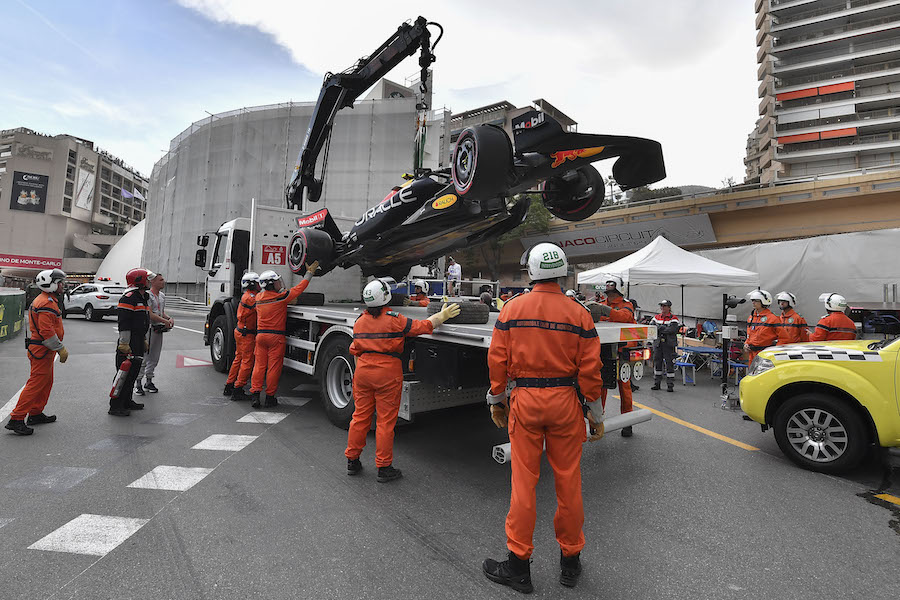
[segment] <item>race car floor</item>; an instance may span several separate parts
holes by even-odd
[[[485,580],[480,561],[505,554],[504,520],[509,500],[509,468],[493,462],[490,449],[508,438],[493,426],[483,405],[426,414],[397,430],[394,460],[405,476],[392,484],[376,484],[373,434],[363,455],[364,472],[356,477],[346,477],[345,432],[327,422],[314,381],[286,371],[280,389],[281,405],[261,411],[221,397],[225,377],[209,366],[200,316],[176,316],[177,329],[167,335],[155,383],[161,392],[135,398],[148,406],[124,419],[106,415],[116,334],[114,318],[92,324],[76,317],[65,320],[69,362],[56,365],[56,380],[47,413],[59,415],[58,423],[39,426],[30,438],[0,430],[0,598],[158,599],[229,598],[513,598],[516,593]],[[613,434],[584,448],[583,475],[586,512],[584,574],[575,590],[558,584],[558,550],[551,525],[555,503],[551,470],[543,464],[532,570],[536,598],[687,598],[852,597],[888,598],[900,596],[900,505],[900,475],[873,457],[847,478],[802,471],[782,457],[772,437],[734,412],[720,410],[716,385],[676,386],[676,393],[651,392],[646,381],[634,401],[657,412],[652,421],[636,426],[633,439]],[[27,378],[28,364],[20,338],[0,345],[0,413],[6,420],[12,400]],[[611,396],[608,412],[616,414],[619,402]]]

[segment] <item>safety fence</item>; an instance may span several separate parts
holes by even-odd
[[[21,290],[10,288],[0,288],[0,343],[16,337],[22,331],[24,324],[25,298],[25,292]]]

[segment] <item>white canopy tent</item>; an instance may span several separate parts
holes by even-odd
[[[662,237],[658,237],[645,247],[613,263],[577,274],[577,284],[603,284],[613,275],[620,277],[625,284],[647,284],[680,286],[682,290],[682,300],[681,313],[684,314],[684,287],[714,286],[718,287],[739,286],[757,287],[759,283],[758,273],[729,266],[692,253],[683,249]]]

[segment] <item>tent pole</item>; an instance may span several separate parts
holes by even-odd
[[[681,288],[681,302],[682,322],[684,328],[686,332],[686,318],[684,302],[684,286],[682,283]],[[682,344],[684,344],[684,333],[682,336]]]

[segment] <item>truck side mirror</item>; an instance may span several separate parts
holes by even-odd
[[[207,252],[205,248],[201,248],[196,251],[195,256],[195,266],[202,268],[206,267],[207,256]]]
[[[207,247],[209,242],[209,236],[204,234],[197,237],[197,245],[203,248]]]

